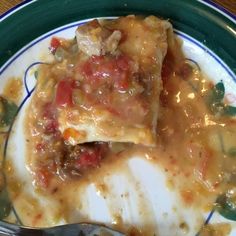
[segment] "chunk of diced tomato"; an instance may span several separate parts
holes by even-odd
[[[76,165],[77,163],[77,168],[81,168],[84,169],[90,167],[94,167],[98,166],[100,161],[101,157],[98,151],[97,153],[95,152],[88,152],[86,151],[81,153],[79,159],[78,158]]]
[[[72,104],[72,91],[73,87],[72,86],[72,82],[68,80],[62,80],[58,83],[57,88],[55,102],[57,106],[63,106],[61,107],[71,106]]]
[[[44,130],[45,135],[46,134],[55,134],[57,132],[58,128],[58,123],[56,117],[56,108],[54,104],[52,103],[46,103],[43,107],[42,114]]]
[[[102,64],[104,62],[105,58],[104,56],[99,56],[93,55],[90,60],[92,63],[97,64]]]
[[[98,167],[107,150],[107,145],[105,144],[100,144],[90,148],[83,148],[76,160],[75,164],[77,169],[84,169]]]
[[[95,56],[93,56],[89,59],[82,65],[81,70],[82,73],[85,77],[87,83],[90,83],[95,84],[99,86],[100,82],[104,83],[113,84],[116,89],[123,90],[127,90],[129,86],[130,63],[130,61],[129,57],[124,55],[121,55],[117,57]]]
[[[35,174],[36,176],[36,184],[41,187],[43,188],[47,188],[49,186],[51,178],[51,175],[47,169],[45,169],[41,168],[37,170]]]
[[[126,71],[129,70],[129,64],[130,60],[128,56],[122,55],[118,57],[116,62],[118,67],[121,69]]]
[[[120,90],[127,90],[129,87],[129,83],[128,72],[127,74],[124,70],[122,73],[120,73],[119,77],[115,82],[116,87]]]
[[[35,147],[37,152],[41,152],[45,151],[46,145],[45,143],[37,143],[36,147]]]
[[[56,112],[56,108],[54,104],[52,103],[54,102],[47,102],[49,103],[45,103],[42,110],[42,115],[44,119],[55,119]]]
[[[52,54],[56,54],[55,53],[57,49],[61,44],[59,39],[55,37],[54,36],[51,40],[50,45],[50,50]]]
[[[58,130],[58,125],[59,127],[57,120],[47,120],[47,122],[45,126],[45,134],[55,134]]]

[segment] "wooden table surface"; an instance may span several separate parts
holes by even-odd
[[[232,13],[236,15],[236,0],[214,0],[214,2],[215,2],[222,6]],[[8,10],[12,7],[16,5],[21,2],[23,1],[21,0],[0,0],[0,14],[1,14]]]

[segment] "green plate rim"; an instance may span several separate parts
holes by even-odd
[[[207,2],[192,0],[165,0],[161,1],[143,0],[124,0],[116,1],[104,0],[100,1],[92,0],[88,1],[84,0],[52,0],[48,1],[30,0],[19,5],[4,15],[0,19],[0,36],[1,40],[0,49],[0,68],[19,50],[33,40],[50,31],[63,25],[89,18],[105,16],[117,16],[131,14],[151,15],[151,14],[160,16],[169,19],[176,29],[181,31],[193,37],[203,44],[217,55],[230,67],[234,74],[236,74],[236,46],[235,42],[236,38],[236,21],[220,9],[217,10]],[[3,70],[0,70],[0,76],[1,74]]]

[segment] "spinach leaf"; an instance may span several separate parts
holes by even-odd
[[[38,78],[38,70],[37,70],[34,72],[34,76],[37,81]]]
[[[11,124],[17,112],[18,107],[17,106],[15,103],[11,102],[4,98],[0,96],[0,127],[5,127]]]
[[[224,194],[220,196],[219,196],[216,202],[216,209],[219,213],[221,215],[225,218],[231,220],[236,221],[236,202],[235,202]]]
[[[206,102],[210,107],[213,103],[214,104],[220,103],[223,99],[225,94],[225,88],[223,83],[221,82],[217,83],[212,89],[210,89],[206,95]]]
[[[225,88],[223,83],[221,82],[220,82],[216,84],[212,90],[212,95],[215,102],[216,103],[222,101],[224,97],[225,93]]]
[[[221,82],[219,82],[210,90],[208,92],[205,96],[205,101],[209,109],[214,115],[227,116],[236,116],[236,107],[234,107],[226,104],[225,105],[223,101],[225,93],[225,88],[223,83]]]
[[[225,105],[224,108],[223,114],[227,116],[236,116],[236,107],[231,106],[227,105]]]
[[[0,220],[1,220],[8,216],[10,213],[12,206],[11,202],[9,198],[8,192],[7,191],[6,186],[3,186],[3,189],[0,190]]]

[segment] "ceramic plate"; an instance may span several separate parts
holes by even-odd
[[[9,136],[1,133],[3,163],[10,161],[14,164],[14,177],[24,184],[20,191],[16,190],[17,197],[12,198],[4,186],[0,198],[0,210],[2,219],[14,219],[18,224],[28,225],[27,217],[32,217],[35,206],[23,197],[26,193],[31,195],[42,209],[48,209],[44,222],[45,226],[64,224],[68,222],[62,217],[55,218],[56,210],[60,206],[50,198],[34,191],[31,181],[31,176],[25,165],[25,136],[23,126],[25,111],[30,100],[36,82],[34,74],[39,64],[47,61],[49,43],[52,35],[67,38],[73,38],[76,27],[93,18],[111,18],[129,14],[154,15],[169,19],[173,25],[175,33],[183,42],[183,50],[187,58],[196,61],[203,72],[216,83],[222,80],[226,89],[225,94],[231,106],[236,106],[236,65],[235,61],[236,55],[236,23],[235,16],[231,15],[224,10],[209,2],[192,0],[167,0],[163,1],[141,0],[102,1],[66,0],[34,1],[26,1],[0,17],[0,95],[9,78],[14,77],[19,78],[24,86],[20,101],[18,105],[17,115],[10,126]],[[203,225],[211,223],[228,223],[232,225],[231,236],[236,235],[236,229],[234,221],[222,217],[218,212],[211,209],[201,210],[184,205],[181,201],[178,192],[168,187],[168,181],[165,171],[160,167],[153,166],[150,162],[138,156],[133,156],[125,161],[129,171],[125,174],[114,173],[104,180],[110,189],[109,195],[104,197],[97,186],[92,183],[87,186],[82,194],[75,189],[75,196],[80,195],[83,203],[82,207],[75,201],[71,222],[87,220],[112,225],[122,224],[129,226],[146,229],[140,234],[150,235],[149,232],[154,232],[158,235],[197,235]],[[6,183],[11,180],[11,176],[6,175]],[[120,198],[126,194],[127,198]],[[236,211],[234,216],[236,220]]]

